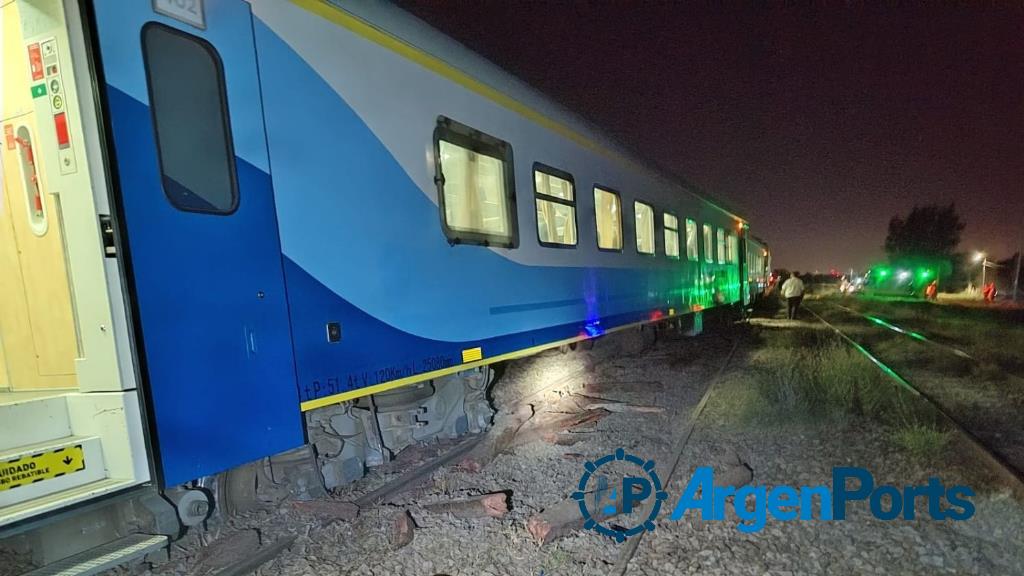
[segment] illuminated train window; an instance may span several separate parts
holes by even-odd
[[[712,226],[708,224],[703,224],[703,231],[704,249],[705,261],[708,263],[714,263],[714,243]]]
[[[663,216],[664,244],[665,254],[670,258],[679,259],[679,241],[678,218],[671,213],[665,212]]]
[[[434,133],[435,155],[435,176],[444,232],[449,241],[454,244],[472,244],[513,248],[518,245],[518,237],[511,147],[508,143],[441,116]]]
[[[638,201],[634,201],[634,207],[636,226],[636,244],[638,253],[652,256],[655,252],[655,232],[654,211],[653,207],[645,203]]]
[[[739,253],[737,235],[730,233],[727,237],[727,257],[729,263],[738,264],[739,262]]]
[[[622,233],[621,206],[621,198],[617,192],[595,186],[594,190],[595,212],[598,248],[602,250],[621,251],[623,246]]]
[[[35,152],[30,132],[27,127],[21,125],[16,132],[15,141],[17,146],[24,191],[26,198],[26,206],[30,228],[35,235],[42,236],[47,232],[47,219],[44,196],[41,190]]]
[[[695,261],[699,260],[698,249],[697,223],[691,219],[686,219],[686,247],[687,259],[690,261]]]
[[[574,247],[577,243],[576,202],[573,178],[570,174],[535,162],[534,169],[534,177],[538,240],[541,245],[557,247]]]
[[[721,228],[717,228],[717,259],[718,263],[726,263],[726,250],[725,231]]]
[[[222,64],[216,50],[205,40],[160,24],[150,23],[143,30],[142,39],[149,95],[164,191],[172,205],[185,211],[219,214],[231,214],[238,207],[238,197],[233,146],[230,132]]]

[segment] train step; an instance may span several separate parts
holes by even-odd
[[[151,553],[156,552],[167,546],[169,541],[167,536],[142,534],[134,534],[85,551],[65,559],[24,574],[23,576],[90,576],[143,557]]]
[[[7,527],[38,515],[101,496],[145,481],[145,453],[137,448],[143,443],[141,430],[133,427],[135,417],[140,419],[134,391],[88,392],[66,389],[53,390],[0,391],[0,533]]]
[[[65,391],[26,391],[24,392],[0,392],[0,453],[31,444],[35,444],[73,435]]]

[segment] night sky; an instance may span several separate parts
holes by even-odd
[[[804,271],[861,268],[881,257],[889,217],[918,203],[955,201],[968,225],[960,250],[986,249],[996,259],[1013,254],[1024,223],[1024,8],[979,8],[955,6],[790,8],[746,4],[716,5],[625,2],[446,2],[439,0],[402,0],[403,7],[595,123],[636,152],[704,188],[751,219],[753,231],[774,246],[776,265]]]

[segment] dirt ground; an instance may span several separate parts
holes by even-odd
[[[782,417],[774,413],[757,387],[765,363],[788,341],[778,333],[819,331],[821,326],[810,320],[791,322],[769,318],[753,323],[715,326],[699,337],[664,336],[655,342],[651,333],[629,332],[600,339],[593,350],[554,351],[512,362],[492,393],[496,407],[506,414],[527,401],[539,415],[564,411],[582,395],[599,395],[617,410],[552,437],[536,437],[501,454],[476,473],[459,466],[442,467],[413,489],[362,510],[354,520],[332,520],[329,515],[299,511],[292,503],[248,515],[211,521],[173,546],[170,561],[155,566],[141,565],[119,570],[119,574],[214,574],[212,558],[243,545],[247,534],[266,545],[294,537],[291,545],[255,572],[264,575],[593,575],[613,573],[627,546],[591,530],[577,529],[543,546],[530,531],[531,519],[567,501],[575,491],[586,463],[619,449],[652,460],[666,483],[667,503],[652,532],[645,533],[627,567],[626,574],[1024,574],[1024,508],[1004,490],[989,484],[978,465],[953,447],[924,458],[894,441],[891,428],[866,416]],[[703,520],[692,512],[675,522],[667,516],[698,466],[713,466],[715,473],[758,486],[830,485],[833,466],[859,466],[871,471],[877,483],[922,484],[934,475],[947,485],[965,484],[975,488],[976,514],[969,520],[877,520],[863,507],[851,507],[847,520],[780,521],[769,518],[762,531],[747,534],[737,529],[741,519],[731,512],[721,521]],[[510,511],[498,518],[465,519],[429,510],[429,504],[497,492],[509,494]],[[352,501],[418,463],[415,450],[399,462],[331,495],[331,502]],[[396,546],[395,520],[407,516],[413,525],[411,542]],[[667,478],[682,436],[692,425],[693,433],[679,454],[678,470]],[[701,416],[691,419],[710,383],[717,382]],[[620,410],[622,405],[641,407],[643,411]],[[628,525],[636,515],[615,520]]]

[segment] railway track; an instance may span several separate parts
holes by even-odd
[[[691,411],[686,423],[679,432],[674,442],[671,455],[671,462],[665,480],[665,487],[671,482],[680,462],[683,453],[709,400],[714,392],[716,385],[730,365],[739,345],[739,340],[733,342],[729,351],[724,361],[708,382],[700,401]],[[627,572],[629,564],[643,539],[644,533],[642,532],[633,538],[626,542],[610,572],[614,576],[624,576]],[[651,504],[649,501],[645,506],[644,516],[648,513]]]
[[[869,321],[875,324],[897,333],[938,348],[944,349],[957,356],[968,360],[975,361],[974,357],[961,349],[932,339],[920,332],[903,328],[876,315],[867,314],[843,305],[838,304],[834,304],[835,307],[855,315],[860,316]]]
[[[1024,446],[994,446],[993,432],[978,431],[977,420],[968,420],[947,405],[939,395],[920,383],[923,379],[911,378],[888,363],[848,334],[834,323],[827,320],[810,306],[806,308],[815,318],[870,361],[901,388],[928,405],[941,420],[964,441],[966,446],[982,461],[986,463],[995,476],[1019,498],[1024,499],[1024,459],[1014,456],[1014,451],[1006,448],[1020,449]],[[832,307],[867,321],[872,324],[968,362],[977,363],[970,355],[955,347],[937,342],[918,332],[907,330],[885,320],[841,305],[833,305]],[[1004,423],[1004,429],[1020,433],[1012,423]],[[968,381],[964,385],[971,386]]]

